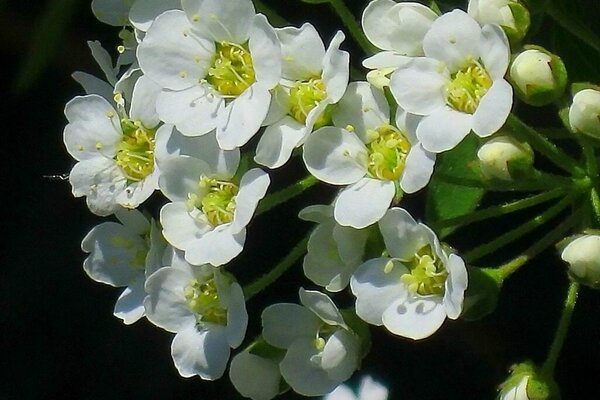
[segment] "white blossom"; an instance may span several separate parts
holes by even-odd
[[[600,138],[600,91],[592,89],[585,89],[576,93],[569,109],[569,122],[572,130],[577,133],[581,133],[597,139]]]

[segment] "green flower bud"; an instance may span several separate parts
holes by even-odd
[[[561,257],[569,266],[569,273],[571,277],[581,283],[600,290],[600,235],[594,234],[587,234],[585,235],[579,235],[567,239],[567,243],[564,247],[561,253]]]
[[[477,154],[480,164],[481,171],[485,178],[509,181],[520,178],[528,174],[532,169],[534,158],[534,153],[528,143],[518,141],[512,137],[508,136],[497,136],[483,144],[479,149]]]
[[[477,21],[481,24],[496,24],[502,27],[513,46],[519,43],[525,37],[530,25],[530,14],[526,7],[518,0],[470,0],[468,6],[468,13]]]
[[[573,131],[577,133],[582,133],[595,138],[600,139],[600,91],[592,89],[585,89],[576,93],[573,98],[573,102],[569,109],[569,123]]]
[[[567,71],[561,59],[557,56],[540,47],[534,46],[528,46],[526,49],[515,57],[512,62],[509,71],[509,79],[513,85],[517,94],[521,100],[530,105],[539,106],[547,105],[557,99],[564,93],[567,82]]]
[[[556,400],[560,399],[560,393],[556,384],[552,377],[544,376],[536,366],[529,362],[525,362],[511,367],[511,373],[507,380],[499,386],[498,400]]]

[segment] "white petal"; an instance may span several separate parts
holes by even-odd
[[[256,150],[256,155],[253,159],[258,163],[273,169],[278,168],[286,163],[291,156],[292,152],[304,137],[306,131],[305,126],[288,115],[281,120],[267,127],[261,137]]]
[[[357,398],[352,390],[347,386],[342,384],[337,387],[334,391],[326,395],[322,400],[365,400],[361,398]],[[368,397],[364,399],[369,399]]]
[[[318,350],[313,346],[314,338],[297,339],[290,347],[280,365],[280,370],[283,377],[296,393],[306,396],[319,396],[327,393],[333,390],[339,382],[329,378],[326,372],[316,363],[312,361],[312,357],[318,355]]]
[[[341,314],[337,307],[330,297],[325,294],[318,291],[307,290],[300,288],[299,292],[301,305],[303,305],[314,313],[322,320],[329,325],[340,326],[347,329],[347,327]]]
[[[417,128],[417,136],[420,141],[423,148],[434,153],[440,153],[451,149],[458,145],[471,130],[474,118],[472,114],[463,113],[452,109],[446,106],[437,110],[430,115],[425,116]]]
[[[195,326],[196,322],[196,315],[190,310],[184,295],[184,289],[190,282],[193,276],[190,272],[178,269],[167,267],[159,269],[146,280],[145,290],[148,294],[144,301],[144,305],[146,310],[147,319],[157,326],[170,332],[176,332],[188,326]]]
[[[272,89],[280,81],[282,68],[281,61],[282,59],[280,43],[274,30],[269,24],[265,16],[261,14],[255,16],[250,33],[249,43],[248,43],[252,58],[256,79],[260,84],[268,89]]]
[[[198,330],[195,325],[191,325],[183,330],[179,331],[173,340],[171,347],[171,354],[175,365],[179,373],[183,377],[190,377],[197,375],[206,380],[216,380],[222,376],[226,368],[230,353],[230,349],[225,340],[222,329],[208,329]]]
[[[178,10],[172,10],[159,15],[152,24],[144,38],[137,48],[137,56],[142,71],[162,87],[174,90],[180,90],[197,85],[198,81],[206,76],[209,67],[212,62],[212,58],[215,51],[215,43],[203,37],[195,35],[188,20],[183,12]]]
[[[181,250],[187,250],[190,246],[195,245],[201,236],[211,228],[201,224],[191,217],[184,202],[166,203],[161,209],[160,214],[160,221],[163,228],[163,234],[166,240],[173,246]]]
[[[116,71],[113,66],[112,62],[112,58],[106,49],[105,50],[99,41],[87,41],[87,44],[91,51],[93,57],[104,74],[108,82],[113,86],[117,82]]]
[[[358,338],[350,332],[342,329],[337,329],[329,338],[326,343],[321,355],[321,366],[327,373],[329,377],[333,380],[340,382],[347,380],[358,367],[358,359],[359,347]]]
[[[257,204],[265,195],[270,183],[269,175],[265,172],[258,168],[254,168],[245,173],[241,180],[238,193],[236,197],[236,207],[233,220],[230,228],[233,233],[237,233],[247,226],[251,219],[256,209]]]
[[[244,295],[242,289],[238,283],[235,282],[231,284],[227,307],[227,327],[225,333],[228,344],[232,348],[237,348],[242,342],[245,336],[248,322],[248,315],[246,309]]]
[[[238,97],[226,106],[223,110],[219,112],[217,124],[217,139],[221,148],[225,150],[231,150],[237,147],[243,146],[259,129],[267,114],[270,105],[271,95],[267,87],[255,83],[248,88]]]
[[[320,76],[322,71],[322,61],[325,54],[325,47],[318,33],[312,24],[308,23],[304,23],[300,28],[292,27],[286,27],[276,30],[277,35],[281,42],[282,46],[282,74],[284,78],[293,81],[304,80],[310,77]]]
[[[386,387],[376,382],[369,376],[365,376],[361,381],[358,392],[359,398],[361,400],[388,400],[388,391]]]
[[[354,134],[340,128],[332,127],[323,127],[312,133],[305,142],[303,148],[303,158],[307,168],[312,175],[325,182],[340,185],[348,184],[356,182],[366,174],[368,162],[368,154],[364,143]]]
[[[426,34],[423,41],[423,48],[426,56],[436,59],[445,63],[449,70],[453,72],[464,66],[469,59],[478,59],[480,56],[480,40],[481,29],[479,25],[475,20],[462,10],[456,9],[452,11],[444,14],[435,20],[430,29]]]
[[[316,254],[308,253],[303,260],[303,270],[306,277],[319,286],[325,287],[328,292],[338,292],[346,288],[353,272],[358,263],[355,265],[347,265],[340,261],[329,258],[325,258]]]
[[[138,0],[133,3],[129,12],[129,19],[134,27],[139,30],[146,32],[156,17],[165,11],[173,9],[178,9],[182,6],[180,0],[144,0],[140,1]]]
[[[243,229],[237,233],[232,234],[229,225],[221,225],[212,230],[205,233],[190,246],[186,248],[185,258],[190,263],[196,265],[200,265],[209,263],[215,266],[219,266],[227,263],[240,254],[243,249],[247,230]]]
[[[183,155],[178,157],[172,157],[164,161],[161,166],[161,175],[159,181],[159,185],[161,190],[166,197],[173,201],[187,201],[189,193],[195,193],[199,191],[198,183],[201,176],[210,175],[212,171],[205,161],[192,157]]]
[[[122,320],[124,324],[129,325],[135,323],[145,315],[144,301],[146,294],[144,287],[145,281],[144,277],[140,277],[135,283],[124,290],[119,297],[115,305],[114,311],[114,315]]]
[[[390,88],[399,106],[408,112],[419,115],[427,115],[445,106],[444,89],[447,82],[448,71],[440,68],[441,66],[440,62],[433,59],[420,57],[412,59],[411,61],[395,71],[391,77],[390,84]]]
[[[389,106],[383,92],[374,87],[366,82],[352,82],[348,86],[346,91],[334,110],[332,117],[335,126],[343,127],[352,126],[356,134],[363,142],[367,143],[371,140],[366,133],[368,129],[374,129],[384,124],[390,124]]]
[[[510,113],[512,106],[512,94],[513,96],[512,86],[506,81],[501,79],[495,81],[488,91],[481,100],[473,116],[472,129],[479,137],[487,137],[498,131],[504,124]]]
[[[406,193],[413,193],[418,191],[427,185],[432,175],[436,157],[435,153],[431,153],[424,149],[420,143],[412,147],[406,159],[405,168],[400,183],[402,190]]]
[[[503,78],[508,66],[510,58],[510,48],[508,40],[502,28],[497,25],[484,25],[481,34],[482,39],[480,44],[481,48],[481,59],[486,70],[492,79],[495,80]]]
[[[382,51],[371,56],[362,61],[363,66],[369,69],[376,69],[395,68],[406,65],[408,63],[414,58],[401,55],[395,52],[387,51]]]
[[[333,218],[333,207],[329,205],[312,205],[306,207],[299,212],[298,217],[303,220],[308,221],[319,223],[325,223],[328,219]]]
[[[313,339],[322,322],[319,318],[308,309],[297,304],[287,303],[278,303],[268,306],[262,313],[262,325],[263,329],[262,334],[264,339],[270,344],[276,347],[283,348],[288,348],[297,338],[302,337],[309,339]]]
[[[146,217],[141,211],[133,209],[121,209],[115,212],[115,217],[128,229],[132,232],[137,234],[141,236],[145,234],[150,231],[150,223]]]
[[[116,26],[126,26],[128,23],[128,14],[131,6],[131,2],[127,0],[92,0],[91,7],[94,14],[98,20],[109,25]]]
[[[101,96],[110,102],[114,101],[113,98],[113,87],[105,81],[98,78],[90,74],[80,71],[76,71],[71,75],[74,80],[82,86],[86,94],[96,94]]]
[[[232,358],[229,371],[229,376],[233,385],[240,394],[253,400],[270,400],[279,394],[279,389],[281,377],[278,364],[274,360],[263,358],[245,351]]]
[[[403,301],[397,301],[389,306],[383,314],[382,319],[385,326],[389,331],[397,335],[417,340],[429,337],[439,329],[443,323],[446,317],[445,309],[441,298],[433,296],[429,298],[418,297],[410,297]]]
[[[81,161],[74,166],[69,175],[69,181],[72,186],[72,192],[75,197],[86,196],[86,202],[90,211],[97,215],[106,216],[115,212],[119,207],[116,198],[126,187],[126,179],[123,173],[112,159],[100,157]]]
[[[356,314],[365,321],[371,324],[379,326],[383,324],[382,317],[385,310],[394,302],[398,300],[404,300],[407,296],[406,286],[400,281],[400,277],[409,271],[402,265],[396,262],[391,270],[386,273],[386,266],[391,260],[388,258],[378,258],[369,260],[360,266],[352,277],[350,283],[352,292],[356,298]]]
[[[167,123],[176,125],[177,129],[186,136],[198,136],[203,135],[216,128],[218,120],[218,115],[225,105],[225,101],[220,97],[212,94],[209,88],[204,85],[196,85],[189,88],[177,91],[164,90],[157,96],[156,108],[161,120]]]
[[[327,96],[330,102],[335,103],[341,98],[345,91],[348,84],[349,76],[349,52],[338,49],[345,37],[341,31],[338,31],[332,40],[325,54],[323,61],[323,70],[322,79],[327,89]]]
[[[391,256],[406,261],[411,260],[419,249],[428,243],[428,238],[417,222],[413,218],[408,211],[396,207],[387,211],[385,215],[379,222],[379,228],[383,237],[387,249]]]
[[[454,254],[450,254],[446,267],[448,272],[448,276],[445,285],[444,304],[448,318],[452,319],[456,319],[461,315],[464,297],[464,293],[468,284],[468,277],[466,268],[463,260],[458,256]]]
[[[64,112],[69,122],[64,130],[63,137],[65,145],[69,153],[78,161],[85,160],[101,156],[109,158],[113,158],[116,154],[116,147],[121,140],[122,133],[118,114],[107,100],[98,95],[77,96],[67,103]]]
[[[157,98],[161,90],[160,86],[155,83],[146,76],[141,76],[136,82],[132,95],[131,106],[129,113],[129,118],[136,120],[140,120],[146,128],[154,128],[159,124],[160,120],[156,110],[156,104]]]
[[[338,196],[335,201],[334,215],[335,219],[340,225],[353,227],[359,229],[364,228],[376,222],[383,216],[390,205],[395,193],[395,184],[391,181],[384,181],[365,177],[357,182],[343,189]]]
[[[246,42],[248,38],[248,33],[255,14],[255,10],[251,0],[224,1],[220,0],[182,0],[182,5],[183,9],[192,23],[195,30],[202,34],[212,38],[216,42],[220,42],[224,41],[241,44]]]
[[[367,230],[359,230],[351,227],[347,227],[336,224],[333,229],[333,238],[337,244],[339,255],[342,261],[348,264],[354,264],[358,260],[362,261],[365,246],[368,235]]]

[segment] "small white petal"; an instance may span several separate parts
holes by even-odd
[[[243,229],[235,234],[231,232],[229,225],[221,225],[212,230],[205,233],[186,248],[185,258],[190,263],[195,265],[210,264],[215,266],[219,266],[227,263],[240,254],[243,249],[247,230]]]
[[[445,309],[441,298],[433,296],[429,298],[425,297],[421,297],[417,295],[417,297],[410,297],[402,301],[397,301],[389,306],[384,312],[382,317],[383,323],[388,330],[397,335],[417,340],[429,337],[439,329],[443,323],[446,317]]]
[[[163,228],[163,234],[166,240],[173,246],[180,250],[187,250],[190,246],[194,245],[199,238],[211,228],[209,226],[198,223],[195,219],[191,217],[184,202],[166,203],[161,209],[160,214],[160,221]]]
[[[359,398],[361,400],[387,400],[388,396],[388,389],[384,386],[375,381],[369,376],[365,376],[361,381],[358,392]]]
[[[400,186],[405,193],[413,193],[418,191],[427,185],[432,175],[435,163],[436,155],[424,149],[420,143],[411,148],[405,162],[405,169],[401,178]]]
[[[291,156],[292,152],[305,136],[306,129],[304,125],[300,123],[290,116],[286,116],[281,120],[267,127],[261,137],[256,150],[256,155],[253,159],[258,163],[272,169],[278,168],[286,163]]]
[[[174,9],[178,9],[182,6],[180,0],[143,0],[141,1],[134,1],[129,12],[129,19],[134,27],[139,30],[146,32],[158,15],[168,10]]]
[[[390,205],[395,194],[395,184],[391,181],[384,181],[365,177],[353,184],[343,189],[338,196],[335,201],[334,215],[335,219],[340,225],[353,227],[359,229],[364,228],[376,222],[383,216]]]
[[[246,42],[248,38],[248,34],[255,14],[255,10],[251,0],[221,1],[223,0],[181,0],[182,7],[193,26],[196,31],[201,34],[209,37],[216,42],[220,42],[224,41],[241,44]]]
[[[280,81],[282,68],[281,61],[282,60],[280,43],[274,30],[269,24],[265,16],[261,14],[255,16],[251,29],[248,43],[252,58],[253,65],[255,72],[256,80],[268,89],[272,89]]]
[[[451,149],[458,145],[471,130],[473,124],[474,116],[470,114],[460,112],[452,109],[446,106],[435,111],[431,114],[423,118],[417,129],[417,136],[420,141],[423,148],[434,153],[440,153]]]
[[[452,319],[456,319],[461,315],[464,297],[464,293],[468,284],[468,274],[463,260],[458,256],[454,254],[450,254],[446,267],[448,274],[445,285],[444,304],[448,318]]]
[[[502,79],[506,72],[510,59],[510,48],[508,40],[502,28],[497,25],[486,25],[482,27],[480,47],[481,45],[481,59],[486,70],[492,79],[493,80]]]
[[[245,351],[233,357],[230,365],[229,374],[230,379],[235,388],[242,396],[250,398],[253,400],[270,400],[278,395],[281,377],[278,364],[274,360],[263,358]]]
[[[171,354],[175,365],[179,373],[183,377],[190,377],[197,375],[206,380],[216,380],[222,376],[226,368],[230,353],[230,349],[225,339],[221,328],[212,328],[199,330],[195,325],[191,325],[176,333],[171,346]]]
[[[282,46],[282,74],[284,78],[292,81],[303,80],[312,77],[321,75],[322,67],[322,63],[325,53],[325,47],[318,33],[312,24],[308,23],[304,23],[300,28],[292,27],[286,27],[276,30],[277,35],[281,42]]]
[[[236,197],[236,207],[233,220],[230,228],[232,233],[237,233],[247,226],[251,219],[256,209],[257,204],[265,195],[270,183],[269,175],[265,172],[258,168],[254,168],[245,173],[241,180],[238,193]]]
[[[136,282],[124,290],[119,297],[115,305],[114,311],[114,315],[122,320],[124,324],[129,325],[135,323],[145,315],[144,301],[146,294],[144,287],[145,281],[144,277],[140,277]]]
[[[358,338],[348,331],[341,329],[337,329],[329,338],[326,343],[321,355],[321,366],[327,373],[329,377],[333,380],[340,382],[347,380],[358,367],[358,359],[359,347]]]
[[[330,297],[325,294],[318,291],[307,290],[300,288],[299,293],[300,297],[300,301],[303,305],[314,313],[322,320],[329,325],[340,326],[347,329],[347,327],[341,314],[337,307],[331,299]]]
[[[483,97],[478,105],[477,109],[473,115],[472,126],[473,131],[480,137],[487,137],[498,131],[504,124],[510,113],[512,106],[512,94],[513,96],[512,86],[506,81],[502,79],[495,81],[488,91]]]
[[[157,96],[156,106],[157,112],[163,122],[171,124],[174,124],[181,133],[187,136],[198,136],[206,134],[217,127],[218,114],[225,106],[225,101],[219,96],[213,95],[210,90],[206,85],[195,85],[189,88],[177,91],[164,90]]]
[[[237,348],[242,342],[245,336],[248,320],[248,315],[246,309],[244,295],[242,289],[238,283],[235,282],[231,284],[228,298],[227,311],[227,327],[225,331],[225,335],[228,343],[231,348]],[[218,296],[222,296],[220,292]]]
[[[379,222],[379,228],[383,237],[387,249],[391,256],[407,261],[412,259],[415,255],[417,251],[429,242],[428,238],[420,226],[413,218],[408,211],[396,207],[387,211],[385,215]]]
[[[281,348],[288,348],[299,337],[313,338],[322,323],[320,319],[308,309],[297,304],[287,303],[279,303],[268,306],[262,313],[262,324],[263,330],[262,335],[267,342],[272,345]]]
[[[348,84],[349,76],[349,52],[338,49],[345,37],[341,31],[337,31],[327,50],[323,59],[323,70],[322,79],[327,89],[327,97],[331,103],[337,102],[341,98],[345,91]]]

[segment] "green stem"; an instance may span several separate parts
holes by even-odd
[[[479,246],[466,253],[464,256],[465,261],[470,263],[483,257],[518,239],[529,232],[551,220],[572,203],[574,198],[579,193],[575,193],[566,197],[544,212],[538,215],[529,221],[512,230],[501,235],[495,239],[489,242]]]
[[[372,54],[377,50],[368,40],[363,32],[361,27],[352,13],[345,4],[343,0],[329,0],[329,2],[342,21],[352,37],[356,41],[366,54]]]
[[[515,136],[528,143],[551,161],[557,166],[567,172],[575,176],[580,177],[585,175],[585,171],[579,166],[577,162],[558,147],[547,139],[534,129],[525,124],[517,117],[513,114],[510,114],[507,121]]]
[[[554,372],[564,341],[565,340],[572,317],[573,312],[577,301],[579,286],[578,282],[572,281],[569,286],[566,299],[565,300],[563,311],[558,326],[546,360],[542,367],[543,374],[550,377],[553,376]]]
[[[554,189],[561,186],[565,186],[563,179],[553,179],[554,175],[543,175],[546,177],[551,179],[538,179],[531,181],[522,181],[504,182],[500,185],[495,185],[490,182],[483,181],[475,179],[464,178],[442,173],[436,173],[435,177],[443,182],[468,187],[484,189],[488,191],[498,191],[502,192],[515,191],[546,191]]]
[[[596,224],[600,225],[600,197],[597,189],[595,187],[591,189],[591,193],[590,195],[592,206],[593,207],[596,218]]]
[[[292,266],[305,254],[309,238],[308,235],[298,243],[296,245],[271,271],[244,287],[243,291],[246,301],[247,301],[277,280],[285,272]]]
[[[264,213],[277,206],[300,194],[318,182],[318,181],[314,176],[310,175],[303,179],[279,191],[266,196],[260,203],[255,214],[258,215]]]
[[[579,212],[572,215],[557,226],[539,240],[529,247],[520,255],[514,258],[508,262],[494,269],[496,271],[499,282],[501,283],[521,267],[534,258],[549,247],[555,244],[561,240],[569,230],[573,228],[579,220],[580,214]]]
[[[267,5],[261,0],[253,0],[254,4],[257,11],[265,15],[268,19],[270,23],[276,26],[282,27],[291,24],[287,20],[278,14],[274,9]]]
[[[598,191],[599,184],[598,169],[598,161],[597,161],[593,143],[586,139],[582,139],[580,143],[585,157],[587,174],[591,181],[590,196],[590,201],[594,211],[596,224],[600,225],[600,197]]]
[[[485,209],[475,211],[470,214],[444,220],[439,223],[439,228],[450,227],[460,227],[475,222],[508,214],[540,204],[555,198],[559,197],[565,193],[567,189],[558,187],[552,190],[521,199],[512,202],[490,207]]]

